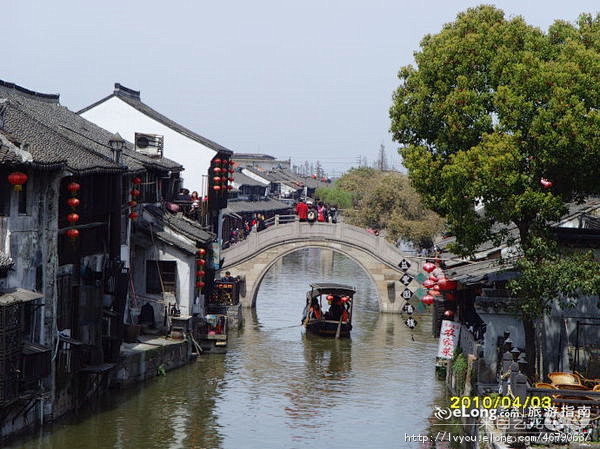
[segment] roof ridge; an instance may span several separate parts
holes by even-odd
[[[53,94],[43,93],[31,90],[11,82],[0,80],[0,86],[7,88],[16,92],[20,95],[26,96],[36,100],[59,104],[60,94]]]

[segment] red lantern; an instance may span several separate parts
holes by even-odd
[[[132,179],[132,184],[137,185],[141,184],[142,183],[142,179],[138,177],[136,177]]]
[[[12,185],[14,186],[14,190],[17,191],[21,191],[22,189],[22,185],[26,183],[28,177],[25,173],[19,172],[14,172],[8,175],[8,182]]]
[[[440,291],[440,289],[439,285],[435,285],[431,288],[433,289],[431,290]]]
[[[230,182],[233,182],[235,178],[231,177],[229,179]]]
[[[231,174],[235,173],[235,170],[234,169],[230,169],[227,171]]]
[[[457,281],[448,279],[447,278],[443,278],[438,281],[439,288],[443,291],[454,290],[456,289],[458,285]]]
[[[233,160],[229,160],[229,165],[233,166],[235,163]]]
[[[434,290],[428,290],[428,295],[436,297],[441,295],[442,294],[438,291]]]
[[[136,202],[138,201],[132,201],[134,200],[128,202],[128,204],[129,207],[136,207],[138,203]]]
[[[213,190],[218,191],[221,189],[219,185],[215,185],[214,187],[213,185]]]
[[[427,295],[420,300],[425,304],[428,305],[434,304],[433,303],[435,300],[433,296]]]
[[[543,187],[543,188],[548,189],[552,187],[553,185],[554,184],[550,181],[544,178],[541,178],[540,182]]]
[[[68,183],[67,190],[72,193],[71,194],[75,195],[80,189],[80,184],[79,184],[75,182],[71,182],[69,185]]]
[[[76,240],[79,236],[79,230],[75,229],[70,229],[66,231],[66,233],[67,237],[72,241]]]
[[[219,183],[221,179],[220,177],[216,176],[214,178],[213,176],[213,180],[215,183]]]
[[[67,204],[73,209],[74,209],[79,206],[80,202],[80,200],[76,198],[72,197],[67,200]]]
[[[232,190],[233,188],[233,186],[232,185],[228,185],[227,188],[227,190]]]
[[[128,216],[130,219],[134,220],[138,218],[139,216],[140,215],[136,212],[131,212]]]
[[[202,259],[198,259],[196,262],[198,266],[204,266],[206,263],[206,261]]]
[[[349,301],[349,297],[345,296],[344,295],[341,299],[341,302],[345,303]]]
[[[67,221],[72,225],[79,221],[79,215],[75,213],[71,213],[67,215]]]
[[[197,252],[198,255],[204,255],[206,254],[206,250],[203,248],[199,248]]]
[[[326,299],[328,300],[326,301],[333,301],[334,297],[333,295],[328,295]]]
[[[213,169],[214,173],[220,173],[222,171],[220,167],[216,167]]]
[[[424,281],[422,285],[426,288],[432,288],[435,284],[436,283],[428,279]]]
[[[423,270],[429,273],[430,273],[437,267],[432,263],[428,262],[423,265]]]
[[[454,311],[450,310],[446,310],[444,313],[444,316],[447,318],[451,319],[453,318],[455,314]]]
[[[221,164],[222,160],[221,162],[221,159],[218,158],[213,160],[214,164],[218,165]]]
[[[439,278],[432,274],[429,276],[429,280],[431,280],[432,282],[436,282],[440,279]]]
[[[204,277],[205,273],[205,271],[201,270],[200,270],[196,272],[197,277],[200,278]]]
[[[197,281],[199,282],[195,282],[197,283],[195,284],[197,288],[203,288],[205,286],[205,282],[201,281]]]
[[[140,191],[136,189],[132,189],[130,193],[132,197],[136,198],[137,197],[142,193]]]

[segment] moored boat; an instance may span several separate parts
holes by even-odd
[[[311,290],[307,292],[306,301],[306,305],[302,321],[308,332],[322,336],[328,336],[337,338],[344,337],[349,337],[352,329],[352,319],[353,297],[356,292],[354,287],[347,285],[335,283],[312,283]],[[328,306],[328,310],[323,313],[323,302],[324,298]]]

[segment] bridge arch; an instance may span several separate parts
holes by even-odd
[[[411,265],[408,273],[414,278],[420,267],[419,261],[414,260],[380,237],[371,234],[360,228],[343,223],[334,224],[318,223],[311,224],[295,222],[293,223],[276,225],[258,233],[253,231],[247,239],[223,251],[221,255],[223,260],[222,269],[231,271],[236,275],[243,275],[244,282],[241,289],[240,300],[244,307],[255,307],[258,290],[263,279],[274,263],[286,255],[303,248],[325,248],[341,253],[358,263],[370,277],[377,289],[380,312],[399,313],[404,303],[401,295],[406,286],[399,281],[404,273],[399,266],[401,259],[407,259]],[[415,280],[408,287],[414,292],[417,287]]]

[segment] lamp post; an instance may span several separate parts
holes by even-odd
[[[109,142],[109,146],[111,147],[113,154],[113,159],[117,164],[121,164],[121,154],[123,149],[125,145],[125,140],[121,137],[119,133],[114,133]]]

